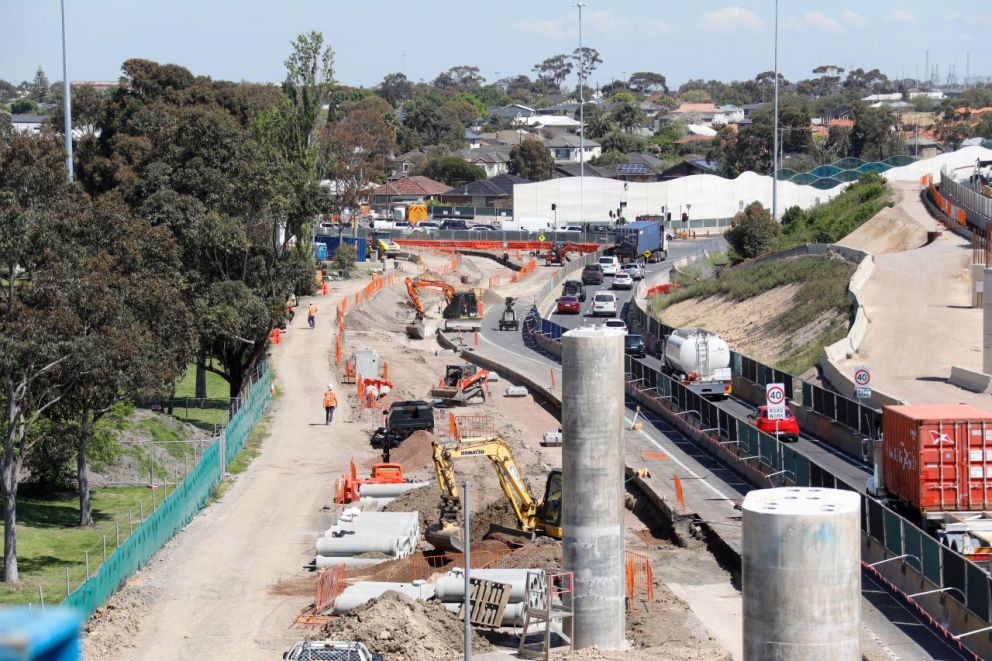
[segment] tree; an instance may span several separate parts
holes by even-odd
[[[386,75],[377,88],[377,93],[385,99],[394,107],[413,97],[413,85],[403,73],[392,73]]]
[[[553,177],[555,164],[549,149],[538,140],[526,139],[521,143],[512,147],[510,153],[510,160],[508,165],[510,173],[533,181],[544,181]]]
[[[457,156],[451,155],[447,156],[441,156],[429,159],[422,164],[418,170],[419,174],[444,183],[452,187],[456,187],[470,182],[485,179],[487,175],[483,169]]]
[[[839,160],[848,156],[851,154],[851,143],[852,129],[849,127],[836,125],[829,127],[827,137],[824,146],[825,150],[835,159]]]
[[[84,85],[73,88],[71,95],[71,105],[72,125],[74,130],[78,130],[89,136],[93,135],[98,121],[102,103],[105,97],[92,86]],[[60,134],[64,132],[64,109],[60,93],[49,117],[49,122],[53,129]]]
[[[559,54],[548,58],[533,67],[531,70],[537,73],[540,80],[553,87],[560,90],[562,84],[567,77],[574,69],[573,59],[564,54]]]
[[[605,136],[615,129],[615,125],[614,118],[609,114],[601,111],[591,114],[587,113],[585,117],[585,132],[587,137],[597,140]]]
[[[311,146],[318,114],[329,92],[333,79],[333,52],[330,46],[324,47],[322,33],[312,30],[309,34],[300,34],[292,45],[292,52],[285,62],[287,76],[283,84],[283,92],[288,102],[290,112],[285,125],[289,132],[283,145],[288,159],[294,162],[312,164]]]
[[[894,130],[896,119],[894,113],[886,108],[872,108],[860,103],[853,106],[851,114],[854,124],[851,134],[851,154],[864,160],[873,161],[880,161],[901,151],[898,135]]]
[[[619,128],[624,132],[631,133],[644,122],[644,115],[637,106],[629,102],[623,102],[613,113],[613,118]]]
[[[30,96],[33,100],[39,103],[45,102],[49,96],[49,81],[42,68],[39,66],[31,83]]]
[[[638,99],[631,93],[625,90],[621,90],[610,95],[607,99],[612,103],[621,104],[623,103],[636,104]]]
[[[784,153],[810,153],[812,146],[812,135],[810,131],[810,120],[809,113],[802,108],[794,105],[787,105],[780,110],[779,119],[781,147]]]
[[[602,151],[614,151],[624,153],[641,152],[645,147],[647,141],[642,137],[628,133],[614,130],[599,140]]]
[[[712,101],[712,98],[706,90],[698,89],[691,89],[679,93],[679,100],[685,103],[707,103]]]
[[[404,106],[403,126],[409,129],[411,133],[406,137],[406,143],[402,147],[407,150],[424,145],[443,145],[460,146],[464,141],[464,125],[459,121],[455,109],[449,108],[448,112],[442,112],[442,108],[445,103],[444,97],[436,93],[417,95]]]
[[[6,80],[0,79],[0,101],[4,101],[12,99],[16,96],[17,92],[16,86]]]
[[[584,46],[574,50],[571,57],[575,62],[580,84],[585,83],[602,62],[599,52],[593,48]]]
[[[630,77],[628,83],[631,90],[639,94],[645,95],[656,92],[668,92],[667,82],[665,76],[661,74],[650,72],[635,72]]]
[[[38,112],[38,105],[31,97],[24,97],[15,101],[11,104],[10,109],[12,114],[33,114]]]
[[[616,151],[606,151],[601,153],[601,155],[590,160],[589,163],[595,166],[611,166],[625,163],[629,163],[629,159],[624,153]]]
[[[479,68],[475,66],[462,65],[452,67],[438,75],[432,83],[432,86],[439,89],[448,89],[453,88],[462,91],[472,90],[478,88],[485,80],[479,73]]]
[[[778,224],[771,218],[771,214],[758,202],[752,202],[745,209],[734,216],[731,227],[725,234],[726,239],[731,248],[734,261],[740,261],[757,257],[769,250],[777,239],[780,229]]]

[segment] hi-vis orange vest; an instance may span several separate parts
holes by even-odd
[[[317,313],[317,308],[315,305],[311,304],[308,309],[308,315],[312,317],[316,315]]]
[[[325,392],[323,402],[324,408],[331,407],[337,407],[337,401],[336,396],[333,390],[329,389]]]

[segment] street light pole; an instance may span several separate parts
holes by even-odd
[[[65,0],[61,0],[62,38],[63,62],[63,89],[64,123],[67,181],[72,184],[73,178],[73,163],[71,117],[71,106],[70,85],[68,71],[68,58],[66,44],[66,25]]]
[[[574,6],[578,8],[579,16],[579,53],[580,57],[579,70],[579,81],[580,123],[579,137],[580,145],[580,209],[579,216],[580,224],[583,219],[584,206],[583,201],[584,175],[584,86],[585,79],[584,60],[584,53],[582,45],[582,10],[587,4],[578,1]]]
[[[778,130],[778,70],[777,66],[778,44],[778,0],[775,0],[774,41],[774,81],[773,124],[774,124],[773,133],[772,206],[772,216],[773,220],[777,220],[777,181],[778,159],[778,145],[779,141]]]

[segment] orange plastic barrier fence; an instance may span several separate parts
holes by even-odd
[[[495,436],[497,429],[496,418],[489,416],[455,416],[452,413],[449,422],[449,427],[453,438],[460,440],[464,438],[471,438]]]
[[[627,595],[630,601],[634,602],[639,594],[643,595],[643,600],[649,604],[654,601],[653,578],[653,569],[649,559],[645,556],[627,550],[626,558]]]
[[[345,568],[343,564],[321,569],[316,580],[313,603],[302,610],[294,620],[294,626],[318,626],[326,624],[332,617],[325,614],[331,607],[344,588]]]
[[[269,340],[271,344],[281,344],[281,330],[278,328],[273,328],[270,332]]]
[[[501,279],[499,275],[494,275],[489,277],[489,288],[494,288],[500,286],[500,279]]]
[[[463,240],[459,241],[453,240],[448,241],[442,240],[403,240],[403,245],[421,248],[432,248],[438,250],[449,250],[465,249],[491,251],[497,251],[512,250],[516,251],[547,250],[551,245],[551,241],[509,241],[505,243],[501,241],[469,241]],[[603,246],[593,243],[576,244],[582,253],[593,252]],[[520,252],[515,255],[515,261],[520,261]]]

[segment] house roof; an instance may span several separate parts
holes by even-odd
[[[473,163],[504,163],[509,161],[509,147],[504,145],[497,146],[489,146],[472,149],[464,149],[457,152],[458,156],[467,161]]]
[[[713,140],[714,136],[692,134],[688,134],[672,142],[678,145],[684,144],[695,141],[709,141]]]
[[[44,122],[46,116],[27,114],[11,114],[11,120],[13,124],[39,124]]]
[[[507,174],[502,174],[489,179],[472,182],[446,192],[443,196],[486,197],[504,197],[513,195],[513,185],[519,184],[533,183],[529,179]]]
[[[595,166],[585,163],[583,175],[590,177],[613,178],[616,174],[616,170],[615,166]],[[581,164],[568,162],[569,163],[558,163],[555,167],[555,177],[558,178],[580,176]]]
[[[570,134],[561,134],[548,139],[545,143],[547,147],[552,148],[566,148],[564,147],[577,148],[581,145],[579,136]],[[601,145],[594,140],[586,138],[584,141],[584,146],[590,148],[598,147]]]
[[[469,140],[475,140],[480,138],[481,136],[472,131],[468,129],[465,129],[464,134],[464,139]]]
[[[672,112],[676,114],[697,113],[715,113],[719,112],[716,106],[711,103],[683,103]]]
[[[450,187],[445,184],[423,176],[409,176],[378,186],[372,191],[373,195],[391,195],[400,196],[423,195],[437,195],[449,191]]]
[[[543,136],[520,129],[492,132],[485,132],[480,135],[482,142],[491,146],[498,145],[517,145],[528,139],[532,139],[544,142]]]
[[[829,121],[829,126],[838,126],[850,128],[853,128],[854,124],[853,120],[845,118],[834,118]]]
[[[988,112],[992,112],[992,107],[984,107],[975,109],[975,108],[964,107],[962,108],[955,109],[955,114],[963,115],[968,114],[973,115],[982,115]]]
[[[555,127],[566,128],[574,128],[580,126],[580,122],[570,117],[559,115],[534,115],[532,116],[518,118],[518,122],[531,126]]]
[[[662,161],[651,154],[632,152],[626,155],[629,164],[642,164],[654,169],[659,169]]]

